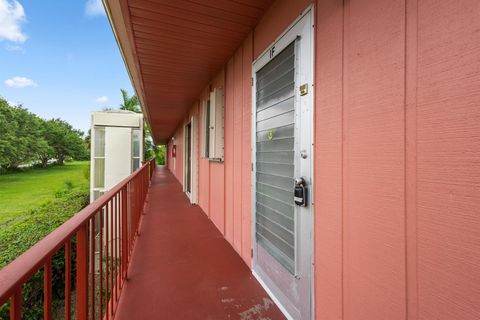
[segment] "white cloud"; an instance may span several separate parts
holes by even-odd
[[[107,96],[102,96],[96,99],[97,104],[98,103],[104,103],[108,101],[109,100]]]
[[[5,80],[4,83],[8,86],[14,88],[22,88],[30,86],[36,87],[37,85],[34,81],[25,77],[16,76],[12,78]]]
[[[23,53],[27,52],[26,51],[21,45],[8,43],[5,45],[5,49],[8,51],[15,51]]]
[[[5,40],[17,43],[23,43],[27,40],[27,36],[22,32],[22,25],[26,20],[25,12],[22,5],[16,0],[0,0],[0,41]]]
[[[86,4],[85,5],[85,13],[89,16],[106,15],[103,4],[101,0],[87,0]]]

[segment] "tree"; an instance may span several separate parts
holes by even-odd
[[[131,111],[137,113],[142,113],[137,96],[135,95],[129,97],[127,91],[124,89],[120,89],[122,95],[123,101],[123,102],[120,106],[121,111],[122,110],[126,110]]]
[[[144,121],[144,135],[143,133],[144,141],[144,159],[150,159],[157,156],[159,151],[158,147],[154,143],[151,135],[151,131],[146,121]],[[123,102],[120,106],[120,110],[126,110],[131,111],[137,113],[142,113],[137,96],[133,94],[130,98],[126,90],[120,89],[122,94]]]
[[[37,152],[36,151],[37,157],[37,158],[40,162],[41,166],[45,169],[48,165],[49,160],[53,158],[55,155],[55,150],[50,146],[46,140],[42,139],[41,146]]]
[[[145,137],[144,138],[144,159],[151,159],[157,156],[158,148],[153,142],[153,141],[149,135]]]
[[[91,129],[88,129],[86,136],[85,134],[84,142],[86,147],[88,151],[91,149]]]
[[[0,167],[7,169],[15,169],[21,164],[33,161],[38,160],[40,154],[48,153],[48,145],[42,134],[42,119],[21,106],[10,106],[5,99],[0,98]]]
[[[46,168],[50,159],[56,158],[58,163],[63,164],[66,157],[72,157],[75,159],[88,159],[88,151],[81,131],[76,130],[66,122],[60,119],[44,120],[32,113],[22,106],[12,106],[4,99],[0,97],[0,170],[7,170],[15,169],[22,164],[26,164],[38,161]]]
[[[14,134],[15,130],[16,122],[13,121],[13,110],[8,104],[6,100],[0,98],[0,167],[7,168],[10,164],[15,152]]]
[[[63,165],[66,158],[71,157],[75,159],[83,159],[88,158],[88,153],[83,138],[83,132],[75,129],[68,123],[60,119],[52,119],[45,122],[45,137],[50,147],[53,147],[53,152],[58,164]]]
[[[156,162],[160,165],[165,165],[166,147],[165,145],[161,145],[158,147],[158,151],[156,157]]]

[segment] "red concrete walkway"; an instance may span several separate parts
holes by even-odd
[[[165,169],[158,169],[152,181],[146,213],[143,218],[140,234],[135,247],[129,271],[129,279],[123,291],[115,319],[125,320],[142,319],[194,320],[221,319],[261,320],[274,319],[284,319],[282,314],[253,276],[247,266],[199,207],[190,205],[178,181]]]

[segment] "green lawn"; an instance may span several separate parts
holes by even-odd
[[[46,169],[32,169],[22,172],[0,175],[0,226],[6,222],[15,218],[35,208],[49,200],[55,198],[55,194],[67,188],[65,181],[70,181],[74,187],[85,186],[89,183],[85,176],[90,161],[68,162],[63,166],[53,166]]]

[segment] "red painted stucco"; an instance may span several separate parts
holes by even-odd
[[[480,3],[475,0],[446,1],[388,0],[323,0],[316,3],[315,50],[315,131],[314,188],[315,242],[315,315],[317,319],[480,319],[480,125],[480,18]],[[199,158],[199,204],[243,259],[250,265],[251,231],[251,88],[250,83],[252,63],[297,16],[310,1],[279,0],[275,2],[254,30],[206,88],[223,85],[225,89],[225,163],[215,163]],[[177,152],[177,179],[182,180],[182,129],[176,134]],[[169,156],[169,169],[173,165]]]

